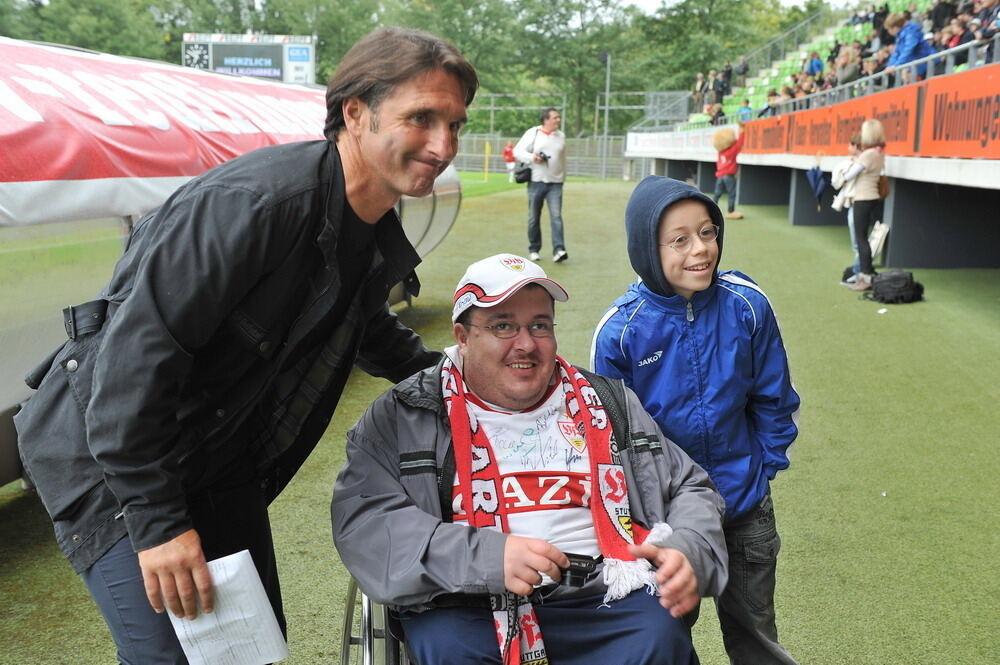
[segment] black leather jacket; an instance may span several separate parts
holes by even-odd
[[[335,252],[346,196],[339,155],[328,140],[267,147],[221,165],[192,180],[136,225],[127,247],[101,297],[110,303],[108,322],[99,330],[69,340],[32,377],[39,390],[16,418],[22,461],[54,522],[58,543],[78,571],[85,570],[127,532],[136,550],[156,546],[191,528],[186,497],[225,484],[234,467],[251,468],[260,478],[270,501],[284,487],[324,433],[354,362],[373,375],[399,381],[440,358],[387,310],[388,289],[401,281],[413,295],[420,288],[412,271],[419,261],[393,210],[377,223],[375,257],[346,315],[350,333],[338,337],[334,375],[320,398],[303,417],[294,441],[275,447],[275,429],[289,396],[280,401],[274,383],[289,370],[288,358],[302,355],[301,345],[335,304],[341,287]]]

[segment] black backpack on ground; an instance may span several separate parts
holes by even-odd
[[[908,303],[922,300],[924,289],[922,284],[915,281],[912,272],[896,269],[892,269],[878,274],[873,278],[871,288],[865,295],[876,302],[892,304]]]

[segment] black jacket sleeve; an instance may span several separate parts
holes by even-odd
[[[418,334],[401,323],[396,315],[386,305],[376,311],[367,324],[356,363],[362,369],[371,375],[386,378],[395,384],[420,370],[436,364],[443,357],[440,352],[427,349]]]

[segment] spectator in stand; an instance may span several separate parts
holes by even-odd
[[[767,94],[767,104],[758,112],[757,117],[762,118],[775,116],[779,113],[777,107],[781,99],[777,90],[772,89]]]
[[[750,121],[753,116],[753,109],[751,108],[749,99],[744,99],[743,104],[737,111],[737,115],[738,121],[742,123]]]
[[[737,64],[734,70],[736,77],[736,82],[739,87],[742,87],[746,85],[746,80],[749,70],[749,65],[745,56],[740,56]]]
[[[730,60],[725,60],[724,65],[720,72],[723,76],[725,83],[725,96],[731,94],[733,83],[733,67]]]
[[[713,105],[718,101],[722,101],[716,99],[715,84],[717,77],[717,73],[715,69],[710,69],[706,78],[706,88],[704,96],[704,103],[707,105]]]
[[[721,71],[716,74],[713,84],[714,99],[713,104],[722,104],[725,97],[728,93],[728,85],[722,71]]]
[[[885,70],[887,62],[891,56],[892,46],[878,50],[874,55],[873,60],[877,63],[877,67],[876,71],[880,73]]]
[[[903,14],[891,14],[885,21],[886,30],[895,38],[895,46],[891,56],[886,63],[886,70],[891,74],[898,67],[908,63],[935,54],[934,48],[923,38],[923,33],[919,25],[913,21],[907,22]],[[925,63],[917,66],[919,78],[923,78],[926,74],[927,67]]]
[[[855,291],[863,291],[871,288],[871,283],[874,273],[871,251],[867,239],[871,226],[879,219],[883,207],[878,185],[885,163],[884,149],[885,143],[885,133],[881,122],[876,119],[869,119],[862,124],[861,139],[862,151],[855,163],[844,175],[845,182],[854,180],[854,228],[860,268],[856,281],[849,288]]]
[[[859,58],[857,52],[851,48],[842,49],[842,51],[838,58],[835,71],[838,85],[843,85],[857,80],[861,75]]]
[[[839,85],[837,76],[835,71],[832,70],[827,73],[819,87],[819,90],[825,91],[836,87]]]
[[[953,33],[950,26],[946,26],[940,30],[934,32],[930,42],[937,52],[941,52],[948,49],[948,44],[953,36]]]
[[[705,96],[708,89],[708,84],[703,73],[699,72],[696,75],[696,79],[692,89],[691,106],[692,111],[696,111],[702,108],[705,102]]]
[[[873,55],[882,48],[883,44],[881,33],[879,30],[873,30],[869,37],[865,50],[868,54]]]
[[[862,62],[862,76],[867,77],[874,76],[880,72],[879,63],[875,58],[870,58]],[[873,83],[873,90],[880,90],[885,88],[885,82],[884,78],[878,78]]]
[[[807,63],[804,68],[805,73],[814,77],[819,76],[824,71],[824,63],[816,50],[810,53]]]
[[[956,8],[954,3],[949,0],[939,0],[931,10],[930,15],[934,32],[938,31],[945,27],[948,23],[956,14]]]
[[[712,138],[713,147],[718,151],[715,188],[713,199],[717,205],[724,192],[728,194],[728,211],[726,217],[730,219],[744,219],[744,214],[735,211],[736,199],[736,177],[738,170],[737,157],[744,144],[745,134],[741,123],[739,123],[739,137],[736,136],[733,128],[725,128],[715,131]]]
[[[889,11],[888,4],[884,4],[872,14],[872,21],[873,29],[878,32],[880,36],[885,42],[883,33],[884,23],[890,12]]]
[[[975,39],[974,33],[968,29],[966,23],[960,19],[957,18],[949,30],[949,38],[945,44],[946,49],[954,48],[969,43]],[[963,52],[954,56],[954,65],[957,66],[964,64],[968,61],[968,52]]]
[[[727,121],[726,115],[723,110],[722,104],[717,103],[712,106],[710,112],[710,123],[713,125],[725,125]]]
[[[979,29],[973,31],[977,40],[992,40],[1000,29],[1000,0],[983,0],[978,17],[981,24]],[[994,54],[995,44],[991,41],[987,49],[986,58],[988,62],[992,62],[994,58]]]

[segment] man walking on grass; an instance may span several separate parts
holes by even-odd
[[[547,108],[540,116],[541,124],[526,131],[516,145],[514,151],[516,159],[531,166],[532,174],[527,190],[529,212],[528,225],[529,257],[532,261],[539,261],[542,244],[540,219],[543,203],[547,204],[550,220],[553,261],[559,263],[569,258],[565,247],[562,211],[563,185],[565,178],[565,135],[560,131],[561,115],[556,108]]]

